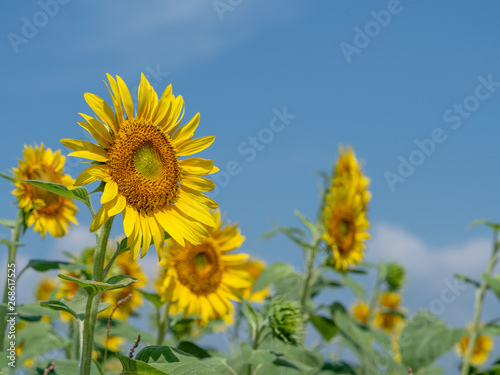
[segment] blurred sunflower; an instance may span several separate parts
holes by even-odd
[[[488,336],[479,334],[476,340],[475,344],[471,358],[471,363],[475,365],[479,365],[483,363],[487,360],[489,353],[493,348],[494,344],[492,338]],[[467,350],[467,348],[469,341],[469,335],[465,335],[459,342],[456,347],[457,352],[459,356],[463,356]]]
[[[399,294],[394,292],[382,292],[380,295],[379,303],[383,310],[393,310],[394,312],[381,311],[377,311],[375,318],[375,325],[384,330],[390,334],[402,319],[402,316],[398,312],[401,298]]]
[[[19,203],[19,207],[28,213],[27,226],[34,226],[34,231],[41,233],[43,239],[48,231],[52,237],[63,237],[67,232],[67,227],[71,225],[70,223],[79,224],[75,218],[77,208],[71,199],[50,192],[23,181],[15,182],[16,189],[12,191]],[[13,169],[15,179],[36,180],[57,183],[72,188],[74,182],[70,175],[63,173],[65,159],[60,150],[53,152],[50,148],[46,150],[43,143],[39,146],[25,146],[23,153],[23,160],[19,160],[19,167]]]
[[[354,303],[352,307],[352,312],[355,319],[361,322],[366,325],[368,323],[369,315],[369,304],[364,301],[359,301],[355,303]]]
[[[57,284],[57,280],[55,280],[52,278],[44,276],[45,277],[42,277],[38,285],[36,293],[36,299],[39,301],[48,301],[53,293],[55,288]]]
[[[215,183],[201,176],[218,171],[211,160],[197,158],[179,159],[179,157],[191,155],[203,150],[212,144],[214,137],[210,136],[193,139],[194,132],[199,123],[199,112],[185,126],[179,126],[185,110],[182,96],[173,96],[170,84],[160,98],[142,73],[138,93],[138,108],[135,117],[132,99],[128,88],[120,77],[114,78],[107,74],[114,111],[102,98],[90,93],[85,93],[85,99],[100,120],[81,114],[85,121],[78,123],[91,134],[98,144],[74,139],[61,139],[62,144],[75,151],[69,155],[92,160],[93,164],[82,172],[76,180],[75,185],[84,185],[98,180],[103,181],[104,185],[100,208],[91,224],[90,231],[96,231],[111,217],[123,211],[124,230],[135,258],[142,246],[141,256],[145,256],[152,238],[160,258],[164,244],[164,229],[181,245],[185,245],[185,239],[192,244],[201,244],[201,239],[209,236],[207,227],[215,224],[208,210],[219,205],[201,193],[213,190]]]
[[[369,223],[362,205],[358,197],[347,190],[340,190],[337,188],[332,188],[332,192],[327,197],[328,204],[323,216],[325,231],[323,238],[333,251],[333,263],[336,269],[341,270],[345,270],[356,263],[361,263],[364,253],[363,251],[365,247],[364,241],[370,237],[367,231],[369,227]]]
[[[210,237],[202,240],[201,244],[197,245],[189,244],[182,246],[172,240],[168,241],[164,256],[160,264],[162,268],[162,273],[156,285],[162,300],[171,302],[169,311],[172,315],[183,312],[184,316],[193,315],[197,317],[202,326],[213,320],[222,319],[230,319],[233,308],[230,300],[239,300],[244,290],[252,286],[252,278],[244,267],[248,254],[228,254],[241,245],[244,240],[236,224],[232,225],[228,222],[226,226],[222,227],[220,210],[211,212],[216,225],[209,229]]]
[[[333,185],[338,186],[346,186],[360,197],[363,208],[366,210],[369,201],[371,197],[371,194],[368,190],[369,183],[370,181],[363,173],[351,146],[347,147],[347,150],[344,146],[340,145],[339,150],[340,155],[335,167],[334,172]]]
[[[265,267],[265,263],[259,260],[251,258],[245,262],[244,269],[250,276],[252,285],[244,290],[242,297],[252,302],[262,302],[266,297],[270,296],[270,287],[264,289],[256,292],[252,293],[253,286],[259,277]]]
[[[143,305],[143,299],[141,293],[137,290],[147,284],[147,280],[145,275],[138,263],[131,261],[129,252],[126,252],[119,255],[116,259],[112,272],[118,274],[128,275],[135,278],[139,281],[126,287],[105,292],[101,294],[101,302],[110,302],[110,308],[100,313],[100,317],[109,317],[111,311],[117,304],[121,300],[131,294],[131,298],[120,304],[113,314],[113,319],[124,320],[139,306]]]
[[[322,215],[324,228],[323,239],[332,250],[333,254],[332,262],[337,270],[345,270],[356,263],[360,263],[364,254],[365,242],[369,237],[368,231],[369,223],[366,213],[370,194],[367,189],[369,181],[362,173],[351,147],[346,153],[341,145],[339,159],[336,165],[331,185],[326,194]]]

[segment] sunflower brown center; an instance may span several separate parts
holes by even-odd
[[[176,152],[168,136],[157,127],[138,118],[123,121],[118,133],[113,136],[113,140],[108,152],[108,164],[111,176],[118,186],[118,192],[126,198],[127,204],[142,212],[157,212],[176,202],[179,190],[180,170]]]
[[[351,214],[347,211],[339,210],[333,218],[330,227],[330,234],[334,239],[337,246],[340,252],[344,254],[350,252],[355,242],[355,230],[354,219]]]
[[[215,292],[221,283],[223,271],[219,255],[209,242],[197,246],[189,245],[184,248],[173,251],[174,265],[180,282],[188,288],[195,294],[200,295],[206,295]]]

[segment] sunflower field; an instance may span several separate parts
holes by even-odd
[[[500,224],[483,221],[473,223],[489,227],[494,235],[488,266],[479,281],[460,274],[455,276],[475,288],[475,299],[469,326],[451,328],[430,310],[410,311],[404,307],[403,292],[407,278],[406,265],[395,262],[374,263],[363,260],[370,238],[370,181],[351,146],[341,146],[331,172],[323,173],[316,217],[308,218],[296,211],[301,227],[274,226],[264,237],[285,236],[304,259],[304,269],[298,270],[286,262],[267,264],[241,249],[245,239],[237,223],[207,193],[216,187],[210,177],[219,171],[212,161],[195,155],[213,144],[214,136],[195,137],[201,116],[185,120],[183,96],[175,96],[171,84],[158,94],[143,73],[137,93],[131,92],[121,77],[107,75],[109,101],[88,92],[84,95],[90,109],[78,123],[95,141],[64,138],[60,141],[70,152],[68,158],[81,158],[84,168],[77,177],[65,173],[65,151],[46,148],[44,144],[26,145],[18,164],[1,175],[3,182],[12,186],[18,213],[16,218],[2,218],[0,224],[10,230],[12,237],[0,239],[10,255],[2,273],[6,278],[0,315],[1,374],[109,375],[114,374],[192,375],[197,374],[247,375],[282,374],[444,374],[435,363],[445,353],[455,350],[460,358],[460,374],[500,374],[500,358],[484,367],[493,346],[493,337],[500,334],[498,319],[483,323],[481,313],[487,290],[494,292],[488,298],[500,298],[500,276],[492,271],[500,256]],[[68,252],[58,259],[45,259],[42,252],[22,269],[16,268],[16,255],[27,230],[44,236],[63,237],[77,224],[77,210],[88,210],[93,219],[88,231],[95,233],[95,245]],[[27,269],[42,274],[32,303],[16,304],[15,291]],[[324,290],[349,289],[357,298],[352,301],[317,299]],[[210,344],[210,337],[223,331],[229,344],[228,350]],[[155,272],[149,275],[137,261],[146,256],[155,258]],[[122,223],[123,235],[111,239],[111,227]]]

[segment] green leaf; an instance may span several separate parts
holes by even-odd
[[[89,280],[81,280],[77,278],[67,275],[62,274],[58,274],[58,277],[62,279],[75,282],[85,290],[89,296],[93,296],[94,294],[110,290],[116,289],[123,288],[129,285],[138,281],[136,278],[126,275],[119,275],[110,277],[106,282],[100,282]]]
[[[86,204],[90,209],[91,205],[90,195],[86,188],[82,187],[78,187],[71,189],[64,185],[51,182],[35,180],[24,180],[20,179],[18,180],[23,181],[56,194],[69,198],[78,200]]]
[[[275,263],[271,265],[266,267],[265,267],[254,284],[252,290],[253,293],[260,291],[275,283],[277,281],[284,278],[290,274],[294,272],[290,264],[286,263]]]
[[[493,336],[497,336],[500,335],[500,324],[492,323],[490,323],[484,326],[479,329],[479,333],[481,334]]]
[[[35,303],[30,303],[17,306],[17,312],[20,318],[27,321],[33,321],[31,322],[39,321],[43,316],[47,316],[53,319],[58,319],[59,315],[57,312],[48,310],[41,306],[39,302],[33,302]]]
[[[161,298],[158,294],[145,291],[146,290],[139,289],[135,289],[139,292],[148,300],[153,303],[153,304],[156,308],[160,308],[163,304],[162,300],[161,302]]]
[[[56,335],[52,328],[50,323],[44,322],[38,322],[36,323],[28,323],[28,325],[16,333],[16,345],[23,343],[23,349],[21,354],[17,359],[16,363],[23,364],[28,359],[36,360],[48,352],[63,348],[68,344],[68,340]]]
[[[240,347],[242,359],[244,363],[255,365],[268,363],[272,363],[276,357],[268,351],[264,350],[255,350],[246,342],[242,340]]]
[[[14,229],[16,225],[16,221],[14,220],[9,220],[1,218],[0,219],[0,225],[4,226],[10,229]]]
[[[74,359],[56,359],[54,360],[43,360],[47,363],[43,368],[37,367],[37,374],[44,375],[45,369],[49,367],[52,362],[55,362],[55,368],[48,373],[50,375],[56,375],[79,374],[79,361]],[[91,375],[97,375],[101,373],[95,363],[92,363],[91,370]]]
[[[338,332],[338,329],[333,320],[322,316],[316,315],[309,316],[309,320],[317,330],[327,342],[331,340]]]
[[[475,220],[469,224],[469,227],[473,227],[479,225],[483,225],[487,226],[491,228],[495,231],[499,231],[500,229],[500,224],[498,223],[494,223],[487,220],[482,219],[478,219],[476,220]]]
[[[466,335],[465,329],[450,329],[437,317],[425,311],[420,311],[412,318],[404,328],[400,336],[399,343],[401,349],[402,361],[404,365],[409,366],[416,372],[422,368],[428,367],[439,357],[450,350],[460,339]]]
[[[142,349],[137,355],[135,360],[133,360],[118,354],[118,356],[123,366],[123,370],[122,374],[133,375],[194,375],[196,374],[217,375],[217,373],[195,357],[188,354],[177,349],[166,346],[149,346]]]
[[[182,341],[178,346],[178,349],[195,357],[199,359],[202,359],[211,357],[211,356],[206,350],[191,342],[186,341]]]
[[[492,276],[485,274],[483,274],[483,278],[486,282],[488,287],[500,298],[500,275]]]
[[[272,237],[278,234],[282,233],[291,240],[298,245],[303,248],[307,248],[312,249],[311,245],[307,243],[306,234],[300,229],[294,228],[283,227],[275,222],[274,224],[277,228],[273,230],[268,232],[261,236],[264,240]]]
[[[1,173],[0,171],[0,176],[14,183],[15,184],[17,182],[16,179],[4,173]]]
[[[133,326],[127,322],[116,319],[112,319],[109,332],[111,336],[118,336],[123,338],[130,342],[134,342],[137,338],[140,333],[141,336],[141,342],[148,343],[155,342],[156,338],[151,333],[145,332]],[[98,321],[98,325],[96,329],[97,335],[101,335],[103,338],[102,343],[106,335],[108,318],[99,318]]]
[[[342,281],[344,285],[345,286],[351,289],[356,296],[360,299],[365,299],[365,287],[361,284],[353,280],[350,276],[346,275],[343,275]]]
[[[259,317],[248,301],[244,299],[241,300],[242,308],[242,312],[248,323],[253,330],[257,329],[257,328],[259,324]]]
[[[10,240],[4,238],[0,238],[0,244],[4,244],[9,247],[14,247],[14,246],[18,247],[25,246],[24,243],[18,242],[14,242]]]
[[[72,300],[68,301],[64,299],[58,301],[54,301],[40,302],[40,306],[49,308],[53,310],[60,311],[64,311],[71,314],[77,319],[83,320],[84,318],[87,301],[87,297],[82,297],[80,298],[76,298]],[[98,307],[98,312],[101,312],[105,310],[109,307],[109,302],[100,303]]]
[[[331,288],[337,288],[343,286],[341,285],[343,284],[336,280],[330,279],[326,277],[320,273],[317,277],[313,279],[313,282],[311,288],[311,297],[315,296],[324,289]]]
[[[454,274],[454,277],[459,280],[466,282],[473,285],[474,287],[479,288],[481,283],[468,277],[464,275],[460,274],[456,273],[458,274]]]

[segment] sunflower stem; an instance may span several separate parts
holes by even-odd
[[[93,343],[94,331],[97,318],[97,312],[100,299],[100,293],[96,293],[88,296],[83,325],[83,335],[82,354],[80,360],[80,366],[79,371],[80,375],[89,375],[91,370]],[[111,229],[113,221],[113,216],[99,229],[97,236],[97,244],[93,268],[92,280],[95,281],[102,282],[104,278],[104,263],[108,239]]]
[[[374,311],[378,306],[378,302],[380,293],[380,289],[383,282],[386,277],[386,264],[382,261],[379,265],[377,272],[377,278],[373,289],[372,296],[369,304],[368,313],[368,326],[372,326],[371,325],[374,315]]]
[[[158,328],[157,345],[162,345],[164,340],[165,334],[168,332],[169,326],[168,312],[170,304],[167,302],[157,310],[158,324]],[[162,309],[163,307],[163,311],[162,313]]]
[[[307,303],[310,298],[311,291],[312,277],[314,269],[314,265],[315,261],[316,251],[312,249],[308,249],[306,255],[307,268],[306,272],[306,276],[302,290],[302,293],[300,301],[301,308],[304,315],[304,320],[309,319],[306,313]],[[300,335],[299,343],[303,344],[305,338],[305,334],[303,331]]]
[[[476,289],[475,300],[475,309],[472,323],[468,338],[468,345],[463,359],[461,371],[461,375],[465,375],[469,374],[470,364],[471,359],[478,335],[479,323],[485,294],[487,287],[486,279],[485,281],[484,277],[479,289]],[[491,275],[493,269],[497,262],[497,258],[500,245],[500,240],[498,237],[498,230],[494,231],[493,251],[486,271],[486,275]]]
[[[2,301],[2,305],[0,307],[0,351],[4,351],[4,343],[5,333],[7,322],[7,316],[9,284],[9,271],[13,272],[9,265],[15,264],[15,260],[17,251],[18,243],[20,236],[21,228],[23,225],[24,210],[20,207],[18,210],[15,226],[11,231],[11,240],[12,242],[9,246],[9,253],[7,265],[4,292]],[[15,274],[15,265],[14,267],[14,276]]]

